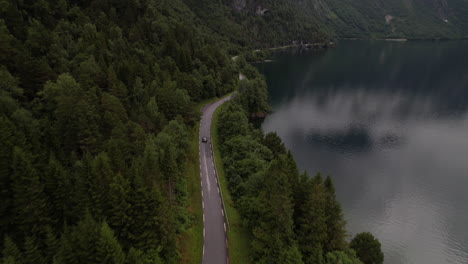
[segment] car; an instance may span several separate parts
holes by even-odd
[[[205,143],[208,141],[206,137],[202,137],[202,142]]]

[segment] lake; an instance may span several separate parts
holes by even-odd
[[[319,171],[333,178],[339,200],[342,206],[350,235],[365,231],[371,232],[381,241],[387,264],[410,263],[421,264],[468,263],[468,41],[412,42],[360,41],[340,41],[337,47],[326,51],[302,53],[292,50],[274,54],[274,61],[257,65],[267,80],[273,113],[266,118],[262,126],[265,132],[276,131],[293,154],[300,168],[312,175]]]

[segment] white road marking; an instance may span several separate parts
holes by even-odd
[[[226,233],[226,224],[224,222],[224,230]]]
[[[204,201],[202,201],[202,207],[204,210]]]
[[[211,190],[211,186],[210,181],[208,175],[208,171],[206,159],[206,156],[203,156],[204,165],[205,169],[205,173],[207,184],[208,192],[212,191]]]
[[[224,218],[224,211],[221,207],[221,211]]]

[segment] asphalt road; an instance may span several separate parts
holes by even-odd
[[[213,114],[217,107],[232,98],[229,96],[213,103],[202,108],[202,119],[200,123],[199,144],[199,152],[200,172],[202,195],[203,219],[203,251],[202,264],[218,264],[229,263],[227,249],[227,245],[226,226],[217,177],[214,164],[213,154],[211,146],[211,133],[210,133]],[[203,144],[202,137],[206,137],[209,141]]]

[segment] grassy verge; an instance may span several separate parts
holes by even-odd
[[[220,106],[215,112],[213,117],[211,129],[211,137],[216,166],[225,204],[226,210],[229,220],[230,227],[228,231],[228,235],[229,257],[230,263],[240,263],[247,264],[251,262],[249,258],[250,252],[249,243],[247,230],[242,227],[240,216],[235,208],[232,200],[227,188],[227,183],[218,144],[218,132],[217,128],[218,124],[218,118],[220,110],[223,106]]]
[[[188,210],[190,215],[193,219],[193,224],[191,228],[179,236],[179,246],[181,254],[181,263],[186,264],[197,264],[201,263],[202,259],[203,235],[202,237],[203,227],[201,197],[199,170],[198,134],[199,130],[199,125],[197,124],[191,131],[191,142],[186,166],[185,175],[188,177],[187,182],[187,186],[190,199],[190,204]]]

